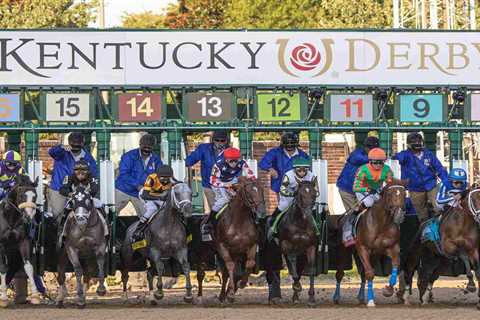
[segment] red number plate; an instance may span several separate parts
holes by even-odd
[[[118,97],[118,120],[122,122],[153,122],[161,120],[162,117],[161,94],[120,94]]]

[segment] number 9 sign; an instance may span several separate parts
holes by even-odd
[[[94,104],[90,102],[92,98],[89,93],[48,93],[43,96],[41,107],[42,118],[50,122],[86,122],[90,121],[92,112],[91,107]]]
[[[446,96],[442,94],[425,94],[421,95],[417,94],[402,94],[397,99],[395,109],[396,118],[403,122],[443,122],[446,117],[446,107],[447,105]]]
[[[233,103],[233,95],[228,92],[214,92],[212,93],[198,92],[196,93],[188,93],[184,96],[183,111],[186,118],[190,121],[229,121],[233,119],[236,112],[235,104]]]

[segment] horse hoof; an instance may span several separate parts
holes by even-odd
[[[77,306],[79,309],[84,309],[86,307],[86,303],[84,302],[79,302],[78,301]]]
[[[480,302],[479,303],[478,302],[476,306],[477,310],[480,310]]]
[[[357,300],[359,304],[365,304],[365,298],[359,297],[357,297]]]
[[[189,295],[191,296],[184,296],[184,298],[183,299],[185,303],[189,303],[189,304],[193,303],[193,295]]]
[[[391,286],[385,286],[382,291],[383,296],[387,297],[391,297],[394,293],[394,288]]]
[[[367,304],[367,307],[375,307],[376,306],[374,300],[369,300]]]
[[[56,302],[56,306],[58,309],[62,309],[65,308],[63,301],[58,301]]]
[[[238,283],[238,288],[240,289],[244,289],[246,287],[247,283],[247,281],[245,280],[240,280]]]
[[[9,304],[9,301],[7,299],[3,300],[4,299],[0,300],[0,308],[7,308]]]
[[[107,291],[105,287],[101,287],[99,286],[96,291],[97,295],[102,297],[106,295]]]
[[[476,292],[476,286],[474,285],[470,285],[469,283],[466,288],[469,293],[473,293]]]
[[[227,296],[227,302],[232,304],[232,302],[233,304],[235,300],[233,296]]]
[[[333,298],[333,303],[337,305],[340,304],[340,299],[338,298]]]
[[[292,285],[292,289],[296,292],[298,292],[302,291],[302,287],[300,283],[295,283]]]
[[[270,304],[273,305],[280,305],[281,303],[281,298],[277,297],[273,297],[275,298],[271,298],[269,301]]]
[[[164,296],[164,294],[165,293],[161,292],[156,291],[154,294],[154,298],[157,300],[162,300]]]
[[[315,298],[311,297],[310,296],[307,304],[309,307],[313,307],[316,306],[316,302]]]

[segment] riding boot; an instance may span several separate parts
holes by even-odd
[[[270,243],[276,236],[276,231],[274,227],[275,222],[281,211],[279,208],[276,208],[274,212],[272,214],[269,219],[268,226],[267,239]]]
[[[212,234],[216,226],[217,222],[216,218],[214,217],[216,216],[218,212],[213,210],[211,210],[206,220],[201,226],[201,231],[202,241],[206,242],[214,240],[213,239]]]
[[[144,219],[142,217],[137,225],[135,230],[132,235],[132,238],[133,242],[136,242],[144,239],[144,231],[147,225],[148,220]]]

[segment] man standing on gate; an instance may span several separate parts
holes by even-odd
[[[358,201],[352,189],[357,170],[363,165],[368,163],[368,152],[373,149],[379,147],[379,142],[378,137],[370,136],[365,139],[363,145],[355,149],[349,156],[344,167],[339,176],[336,184],[338,188],[346,212],[352,212]]]
[[[85,160],[88,164],[93,177],[97,177],[97,167],[96,162],[92,155],[84,148],[85,144],[85,139],[82,133],[76,132],[72,132],[68,137],[68,145],[58,145],[51,148],[50,147],[49,154],[54,160],[54,164],[48,197],[48,203],[50,211],[59,224],[61,218],[62,218],[67,199],[59,193],[61,187],[66,176],[71,176],[74,172],[75,163],[81,160]]]
[[[204,195],[207,201],[209,208],[206,212],[210,211],[215,201],[215,195],[211,188],[210,179],[212,169],[217,160],[222,156],[223,152],[229,145],[228,132],[224,130],[213,131],[212,143],[205,143],[199,144],[195,150],[186,158],[185,163],[187,167],[192,167],[200,160],[202,184]]]
[[[156,144],[156,138],[150,134],[146,134],[141,137],[138,148],[129,151],[122,155],[119,167],[119,173],[115,183],[115,195],[116,209],[118,213],[131,201],[138,217],[142,217],[144,213],[144,203],[139,197],[139,192],[143,187],[148,176],[156,171],[163,164],[159,156],[153,153],[153,149]]]
[[[437,176],[444,184],[448,185],[448,173],[434,153],[424,147],[424,141],[421,133],[410,133],[407,137],[407,143],[408,149],[395,154],[392,159],[398,160],[401,166],[401,179],[409,179],[408,188],[411,200],[416,211],[419,221],[422,222],[429,218],[428,203],[432,205],[435,213],[439,211],[436,206],[437,184]]]

